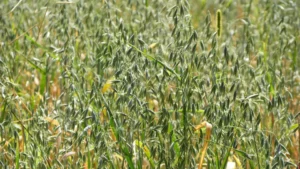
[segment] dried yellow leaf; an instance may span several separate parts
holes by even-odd
[[[237,167],[239,169],[243,169],[242,165],[239,159],[239,158],[234,155],[233,156],[235,163],[236,161]]]
[[[236,169],[236,163],[232,161],[228,161],[226,165],[226,169]]]
[[[123,158],[121,155],[120,155],[116,153],[115,152],[113,156],[117,159],[121,160],[122,162]]]
[[[22,136],[19,136],[19,141],[18,139],[19,143],[19,151],[22,152],[24,151],[24,140]]]
[[[106,108],[103,108],[101,112],[100,113],[100,121],[103,122],[107,120],[107,112]]]
[[[150,99],[148,102],[149,106],[149,108],[155,112],[158,112],[159,110],[159,105],[158,101],[154,99]]]
[[[45,117],[44,119],[50,123],[51,125],[58,126],[60,125],[58,121],[57,120],[50,117]]]
[[[149,49],[152,49],[156,47],[158,43],[153,43],[149,45]]]
[[[205,137],[203,148],[201,152],[201,155],[198,167],[198,169],[201,169],[204,161],[204,157],[206,153],[210,139],[211,135],[212,125],[209,123],[205,121],[203,122],[199,125],[198,124],[195,128],[195,130],[198,130],[205,127],[206,128],[206,132]]]
[[[111,138],[113,141],[117,141],[116,137],[112,129],[110,130]]]
[[[62,157],[62,160],[64,160],[69,157],[72,156],[73,156],[77,153],[73,151],[65,153]]]

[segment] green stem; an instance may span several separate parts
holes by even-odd
[[[255,148],[256,155],[258,164],[258,168],[260,169],[261,168],[260,165],[261,167],[259,157],[258,150],[255,139],[255,134],[253,133],[254,144]],[[253,126],[253,128],[254,128],[254,127]]]

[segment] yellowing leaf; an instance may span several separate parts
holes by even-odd
[[[102,93],[105,93],[112,90],[112,82],[114,79],[115,78],[110,78],[112,79],[107,80],[105,84],[103,86],[101,90]]]
[[[143,149],[145,154],[146,154],[147,157],[151,157],[151,155],[150,151],[146,145],[144,145]]]
[[[151,153],[149,149],[146,145],[142,145],[144,144],[140,141],[139,140],[135,140],[135,144],[140,148],[143,149],[144,152],[149,161],[152,168],[155,168],[155,164],[153,159],[151,155]]]

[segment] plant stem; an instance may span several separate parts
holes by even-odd
[[[260,165],[261,167],[258,153],[258,149],[256,143],[254,133],[253,135],[254,143],[256,155],[258,164],[258,168],[260,169],[261,168]]]

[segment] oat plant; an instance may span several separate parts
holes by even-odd
[[[122,1],[118,0],[88,1],[79,0],[65,1],[1,0],[0,6],[0,168],[102,168],[117,169],[121,168],[136,169],[158,168],[165,169],[201,168],[214,169],[298,168],[300,159],[299,137],[300,131],[300,109],[299,40],[300,16],[299,12],[300,3],[296,0],[284,1],[280,0],[220,1],[192,0]]]

